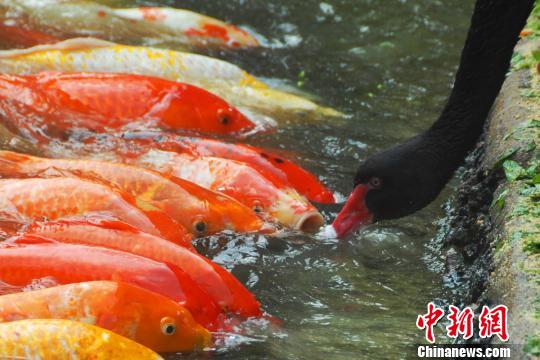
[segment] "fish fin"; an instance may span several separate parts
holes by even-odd
[[[0,51],[0,59],[6,59],[33,54],[38,52],[47,51],[58,51],[81,50],[113,46],[118,44],[111,42],[90,37],[85,38],[81,37],[79,38],[74,38],[62,41],[52,44],[39,45],[25,49],[9,50]]]
[[[25,245],[36,244],[48,244],[46,243],[52,244],[59,243],[55,240],[51,239],[38,235],[30,234],[23,234],[23,235],[5,240],[9,244]]]
[[[6,178],[15,177],[15,178],[25,174],[23,163],[31,161],[32,157],[28,155],[7,151],[0,151],[0,177]]]
[[[191,242],[192,238],[187,229],[175,220],[169,216],[164,212],[160,210],[144,210],[145,214],[156,227],[164,238],[178,245],[189,249],[195,251]]]
[[[142,232],[138,228],[112,217],[101,216],[101,214],[97,214],[92,216],[79,216],[63,218],[52,221],[36,221],[28,226],[27,230],[32,232],[37,231],[43,226],[48,224],[73,225],[84,225],[89,224],[98,227],[107,228],[107,229],[124,231],[134,233]]]
[[[138,228],[126,223],[119,220],[109,219],[104,219],[88,218],[88,222],[96,225],[102,227],[113,230],[118,230],[135,233],[142,232]]]

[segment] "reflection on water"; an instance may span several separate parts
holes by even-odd
[[[128,1],[108,0],[116,5],[168,5],[187,8],[230,21],[255,30],[271,48],[234,53],[215,52],[211,54],[239,64],[250,72],[284,86],[301,86],[301,90],[312,94],[320,101],[351,115],[348,119],[313,122],[291,121],[274,133],[260,135],[249,140],[254,144],[276,148],[313,171],[340,194],[348,193],[357,163],[368,155],[403,140],[427,127],[434,119],[448,94],[472,8],[472,2],[464,0],[390,0],[386,1],[362,0],[292,1],[288,0]],[[422,340],[413,323],[428,301],[446,297],[438,270],[443,265],[440,255],[425,247],[437,231],[434,221],[443,215],[440,206],[452,190],[448,188],[438,201],[414,216],[369,227],[349,241],[335,242],[295,235],[279,238],[222,236],[201,241],[199,248],[216,261],[230,269],[253,290],[269,313],[283,321],[281,326],[274,324],[246,324],[250,328],[241,335],[223,337],[226,348],[218,352],[217,357],[227,358],[310,359],[335,358],[396,359],[410,357],[411,345]],[[323,214],[329,222],[339,209],[338,205],[322,207]]]

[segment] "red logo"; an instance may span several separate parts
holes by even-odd
[[[426,329],[426,338],[428,342],[433,343],[435,342],[435,338],[433,328],[444,315],[444,310],[435,306],[431,301],[428,305],[428,313],[422,316],[419,315],[416,322],[416,326],[421,330]]]
[[[470,339],[473,335],[473,322],[474,314],[473,310],[469,307],[467,307],[462,311],[455,306],[452,305],[448,308],[450,309],[450,313],[447,318],[450,320],[450,324],[447,328],[447,335],[452,338],[457,338],[459,334],[463,334],[463,339]]]
[[[499,305],[491,309],[487,306],[483,306],[482,311],[478,318],[479,334],[480,338],[489,338],[496,335],[504,342],[509,341],[509,336],[507,327],[508,317],[508,308],[504,305]],[[451,305],[449,309],[448,319],[450,324],[446,328],[447,336],[451,338],[456,338],[461,334],[465,340],[472,337],[474,333],[474,311],[469,306],[462,310],[455,306]],[[444,317],[445,313],[443,309],[430,302],[427,307],[427,313],[423,315],[419,315],[416,322],[416,326],[421,330],[425,330],[425,335],[426,339],[430,344],[435,342],[434,328],[440,320]]]
[[[479,336],[483,338],[488,338],[496,335],[504,342],[508,341],[509,337],[507,329],[507,316],[508,308],[504,305],[499,305],[491,309],[484,305],[481,313],[479,317],[479,327],[480,329]]]

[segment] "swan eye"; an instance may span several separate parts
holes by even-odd
[[[202,221],[203,220],[199,220],[195,222],[193,226],[195,231],[199,234],[204,234],[207,230],[208,227],[206,222]]]
[[[369,181],[369,185],[371,189],[380,189],[382,186],[382,181],[380,178],[376,177],[372,177]]]
[[[176,325],[173,319],[169,317],[166,317],[161,320],[161,330],[164,335],[170,336],[176,333]]]

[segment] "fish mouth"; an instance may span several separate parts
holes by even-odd
[[[277,232],[277,228],[273,225],[269,223],[265,222],[264,222],[260,229],[257,232],[260,234],[267,234],[265,235],[273,234]]]
[[[324,219],[317,209],[312,205],[303,197],[294,190],[290,189],[286,189],[272,205],[268,212],[269,215],[283,225],[290,228],[308,233],[316,233],[320,227],[324,224]]]
[[[197,350],[203,351],[204,350],[212,347],[213,345],[212,336],[210,332],[204,328],[201,327],[200,331],[197,334],[197,347],[196,345]]]
[[[370,188],[366,185],[359,184],[355,187],[339,214],[331,225],[334,229],[338,238],[341,239],[347,236],[347,235],[356,231],[362,227],[373,222],[373,216],[365,202],[365,198]]]
[[[314,210],[304,214],[299,218],[293,228],[301,231],[307,233],[311,233],[311,234],[315,233],[323,226],[325,222],[323,217],[318,211]]]

